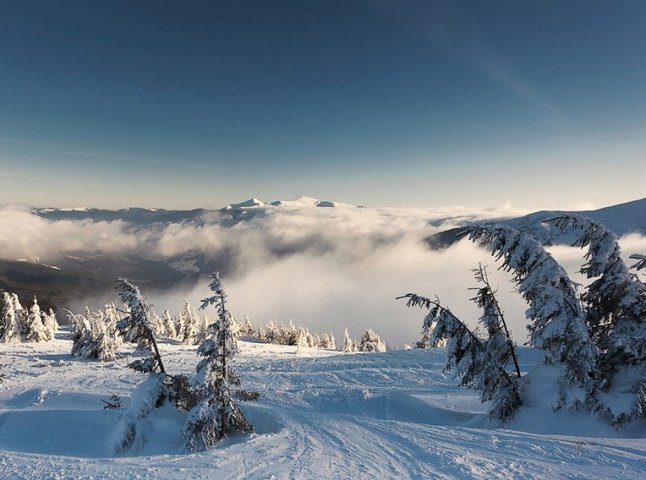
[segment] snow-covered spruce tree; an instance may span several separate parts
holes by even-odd
[[[508,364],[513,363],[515,374],[518,379],[521,375],[520,368],[515,349],[515,346],[504,318],[504,315],[489,281],[488,274],[486,267],[480,264],[477,269],[473,270],[475,278],[483,286],[472,288],[477,292],[476,296],[471,299],[483,312],[478,322],[483,325],[487,331],[488,337],[484,344],[486,349],[493,358],[497,359],[500,364],[506,367]]]
[[[139,349],[148,353],[145,358],[131,362],[129,366],[137,371],[148,374],[148,378],[139,385],[131,397],[130,406],[121,419],[115,448],[118,453],[141,450],[145,442],[145,436],[146,424],[151,421],[149,417],[156,409],[173,402],[177,405],[177,392],[172,390],[178,385],[173,381],[173,377],[167,375],[156,343],[150,318],[150,308],[137,286],[125,279],[119,278],[114,284],[123,303],[127,306],[129,314],[119,322],[118,326],[123,333],[127,341],[137,342]]]
[[[318,340],[318,348],[325,349],[330,349],[330,337],[328,333],[324,333],[319,336],[317,334]]]
[[[342,351],[345,353],[352,353],[357,351],[356,343],[350,336],[348,332],[347,328],[345,328],[344,333],[344,343]]]
[[[380,338],[372,329],[368,329],[363,335],[360,340],[358,346],[358,351],[365,352],[386,352],[386,344]]]
[[[15,313],[17,322],[20,328],[20,337],[21,341],[25,339],[29,333],[28,322],[28,316],[29,312],[22,305],[17,294],[11,292],[11,297],[13,304],[13,309]]]
[[[427,349],[434,348],[432,337],[433,333],[431,325],[427,326],[425,323],[422,328],[421,334],[422,336],[420,340],[415,343],[415,347],[421,349]]]
[[[436,347],[445,340],[447,351],[447,362],[445,370],[454,370],[460,378],[461,385],[480,391],[482,402],[491,401],[488,415],[502,422],[511,418],[521,404],[518,386],[518,378],[513,374],[508,373],[505,364],[500,361],[497,354],[493,353],[486,343],[473,332],[448,309],[441,306],[439,301],[412,294],[408,294],[400,298],[407,298],[407,306],[412,307],[417,306],[430,309],[424,320],[424,325],[429,327],[432,332],[431,347]]]
[[[240,331],[240,336],[253,336],[255,335],[255,331],[252,325],[248,316],[244,316],[244,321],[241,326]]]
[[[138,286],[123,278],[118,278],[115,283],[115,287],[118,291],[119,297],[128,309],[128,315],[117,323],[126,341],[137,343],[137,349],[149,354],[143,359],[132,362],[129,366],[134,369],[146,373],[157,373],[166,374],[154,335],[154,327],[151,322],[150,313],[150,307],[142,296]]]
[[[585,257],[588,262],[581,267],[580,272],[588,278],[596,278],[586,289],[581,298],[585,306],[587,322],[592,338],[606,355],[602,357],[602,364],[610,359],[610,364],[606,365],[614,370],[622,364],[646,359],[646,286],[633,275],[621,258],[621,251],[615,234],[611,232],[602,224],[586,217],[573,215],[560,217],[550,220],[562,229],[577,229],[581,234],[573,245],[588,249]]]
[[[589,337],[585,321],[585,316],[574,286],[564,270],[541,245],[537,240],[510,227],[497,225],[483,225],[466,228],[465,233],[469,239],[489,247],[497,260],[501,259],[504,270],[513,272],[513,278],[519,291],[531,307],[525,313],[529,320],[530,344],[546,351],[546,362],[563,365],[563,373],[559,381],[559,406],[567,405],[576,409],[588,402],[594,389],[593,374],[597,366],[598,350]],[[577,387],[583,390],[577,391]]]
[[[101,361],[112,361],[116,359],[119,346],[120,346],[120,336],[116,334],[116,331],[102,319],[99,321],[94,321],[92,334],[95,341],[95,354],[97,359]]]
[[[213,319],[212,319],[207,316],[198,316],[198,321],[197,325],[193,328],[193,343],[197,345],[203,343],[206,339],[210,337],[209,324],[213,323]]]
[[[30,308],[26,323],[24,340],[32,342],[39,342],[46,341],[49,336],[42,319],[41,311],[35,296],[34,297],[32,307]]]
[[[174,317],[175,325],[176,339],[180,341],[183,341],[185,328],[183,315],[179,314],[181,315],[177,315]]]
[[[337,349],[336,342],[334,335],[330,331],[329,333],[324,335],[327,337],[327,345],[323,347],[323,346],[320,348],[327,348],[325,349],[335,350]]]
[[[101,361],[111,361],[116,359],[119,345],[119,337],[116,333],[115,327],[108,322],[103,312],[99,311],[93,313],[86,307],[86,314],[74,314],[68,311],[68,315],[72,324],[72,339],[73,343],[71,355],[91,359],[97,359]]]
[[[277,343],[279,335],[279,330],[277,325],[274,320],[270,320],[265,324],[264,334],[260,340],[266,343]]]
[[[47,312],[42,312],[42,320],[47,336],[46,340],[49,341],[54,339],[55,333],[59,330],[59,325],[57,321],[56,316],[53,309],[49,308]]]
[[[84,314],[75,314],[69,310],[65,310],[71,325],[71,335],[72,343],[71,356],[82,356],[83,346],[85,345],[90,329],[90,324]]]
[[[72,311],[66,310],[68,318],[72,327],[71,332],[72,345],[71,354],[73,356],[83,356],[84,347],[87,343],[91,329],[89,321],[84,314],[74,314]]]
[[[184,435],[187,451],[198,451],[207,449],[223,438],[239,433],[253,432],[252,426],[244,416],[233,396],[248,399],[254,399],[258,396],[245,392],[236,394],[231,387],[241,385],[232,365],[232,358],[237,350],[237,344],[235,336],[231,330],[232,317],[226,308],[226,297],[218,272],[210,276],[211,282],[209,286],[213,295],[202,300],[201,310],[211,305],[215,307],[217,315],[216,321],[210,325],[211,336],[200,345],[198,352],[203,358],[198,365],[194,383],[198,399],[197,403],[190,411],[184,427]]]
[[[161,317],[153,310],[151,308],[150,315],[150,322],[153,327],[153,332],[155,336],[166,336],[165,327]]]
[[[118,328],[118,323],[121,319],[116,307],[113,302],[109,302],[105,304],[103,312],[104,314],[106,329],[107,333],[111,336],[114,346],[115,351],[119,349],[123,344],[123,339]]]
[[[621,386],[619,390],[630,390],[633,394],[632,408],[625,412],[616,406],[610,407],[604,405],[604,394],[599,395],[600,407],[611,415],[615,424],[622,424],[637,416],[643,416],[643,407],[640,400],[646,393],[646,298],[646,285],[630,272],[628,267],[621,258],[621,251],[616,235],[600,223],[583,216],[569,215],[550,220],[563,230],[573,229],[581,232],[574,245],[588,250],[585,256],[587,261],[579,271],[588,278],[595,278],[587,287],[581,297],[585,309],[588,328],[591,336],[600,350],[597,384],[601,390],[608,391],[616,380],[616,375],[621,372]]]
[[[22,328],[19,317],[15,309],[15,303],[12,294],[8,292],[3,292],[3,305],[1,315],[1,319],[2,331],[0,335],[0,342],[7,343],[19,342],[21,339],[21,332]]]
[[[164,325],[165,334],[169,337],[173,339],[177,337],[176,327],[175,322],[172,317],[168,309],[165,309],[162,315],[162,321]]]
[[[185,298],[183,298],[184,308],[180,315],[182,326],[182,330],[178,332],[183,342],[192,345],[196,344],[194,339],[199,322],[199,319],[195,309],[191,306],[189,301]]]

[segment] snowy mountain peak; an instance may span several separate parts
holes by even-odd
[[[87,207],[73,207],[69,208],[48,208],[36,209],[35,212],[38,213],[49,213],[57,211],[62,212],[87,212],[91,210],[91,208]]]
[[[225,208],[226,210],[244,208],[259,207],[266,206],[266,203],[254,197],[239,203],[232,204],[228,204]]]
[[[304,196],[300,196],[295,199],[290,201],[282,200],[272,202],[271,205],[275,206],[288,207],[354,207],[353,205],[330,201],[328,200],[320,200],[312,197]]]

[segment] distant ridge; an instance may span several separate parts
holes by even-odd
[[[224,207],[225,210],[244,208],[261,207],[268,204],[256,198],[252,198],[242,202],[233,204],[229,204]]]
[[[507,225],[531,235],[544,244],[571,244],[576,236],[571,232],[562,232],[558,227],[544,222],[549,219],[565,215],[578,215],[585,216],[602,223],[610,230],[618,236],[634,233],[646,235],[646,198],[602,208],[597,210],[575,211],[547,210],[535,212],[521,217],[511,218],[503,218],[496,220],[465,222],[464,227],[475,223],[498,224]],[[460,240],[456,236],[463,228],[454,228],[429,236],[424,240],[433,248],[445,248]]]
[[[348,207],[357,208],[353,205],[327,200],[321,200],[307,196],[300,196],[292,200],[279,200],[266,203],[256,198],[252,198],[239,203],[230,204],[225,206],[223,210],[230,210],[250,208],[277,207],[298,208],[314,207],[329,208]]]
[[[271,202],[271,206],[294,207],[320,207],[327,208],[344,207],[348,207],[355,208],[355,206],[348,204],[326,200],[321,200],[314,198],[306,196],[300,196],[295,199],[291,201],[282,200]]]

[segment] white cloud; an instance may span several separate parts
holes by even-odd
[[[522,343],[526,337],[525,305],[510,282],[511,274],[497,271],[492,256],[465,240],[444,251],[430,251],[421,241],[425,236],[454,226],[465,220],[493,218],[521,213],[506,206],[497,209],[471,209],[452,207],[437,209],[271,208],[245,222],[224,226],[220,214],[214,214],[205,225],[187,223],[135,226],[123,222],[61,221],[44,220],[24,209],[8,208],[0,210],[0,256],[11,259],[40,257],[41,261],[53,264],[58,256],[80,252],[98,252],[125,256],[174,257],[190,252],[215,257],[224,255],[230,257],[233,268],[224,278],[232,309],[238,316],[249,315],[256,325],[271,319],[301,323],[316,331],[333,331],[338,337],[346,326],[355,337],[372,327],[392,344],[412,343],[418,338],[424,311],[408,309],[394,297],[410,292],[437,297],[473,327],[480,313],[469,300],[472,295],[468,288],[475,285],[471,270],[481,262],[490,265],[494,284],[499,287],[499,296],[516,339]],[[159,307],[179,308],[181,296],[188,296],[195,305],[208,293],[205,280],[192,292],[151,293],[150,300]],[[575,272],[584,261],[582,250],[557,246],[549,250],[571,272]],[[620,240],[627,256],[631,253],[646,253],[646,237],[630,235]]]

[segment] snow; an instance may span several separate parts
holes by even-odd
[[[271,202],[270,205],[283,207],[294,208],[321,207],[325,208],[344,207],[354,207],[353,205],[327,200],[320,200],[312,197],[304,196],[300,196],[295,199],[290,201],[286,200],[282,200]]]
[[[59,211],[68,212],[86,212],[90,210],[90,208],[88,207],[73,207],[71,208],[62,208],[58,209]]]
[[[243,208],[260,207],[267,205],[266,203],[254,197],[245,201],[238,203],[233,204],[229,204],[223,208],[226,210],[237,209]]]
[[[87,361],[70,356],[69,332],[63,331],[50,343],[3,345],[0,354],[0,370],[8,376],[0,386],[0,475],[3,479],[126,478],[156,479],[215,478],[219,479],[348,478],[441,478],[446,479],[491,478],[646,478],[646,425],[640,421],[619,432],[586,414],[551,410],[551,399],[543,394],[557,374],[552,366],[542,366],[543,352],[521,347],[519,352],[522,371],[532,368],[531,383],[524,386],[540,401],[523,407],[513,421],[502,430],[485,416],[487,406],[480,403],[476,392],[457,387],[454,377],[442,371],[445,361],[444,349],[345,354],[340,352],[239,341],[241,352],[235,359],[244,388],[261,392],[260,401],[243,405],[244,413],[255,427],[255,433],[226,439],[208,452],[187,455],[181,453],[182,415],[171,408],[157,413],[142,450],[133,455],[114,455],[113,447],[119,421],[130,404],[130,396],[146,377],[128,370],[131,349],[122,350],[123,356],[114,362]],[[159,343],[166,367],[173,373],[192,374],[198,359],[195,348],[165,339]],[[122,410],[103,410],[101,400],[109,400],[113,392],[122,398]]]

